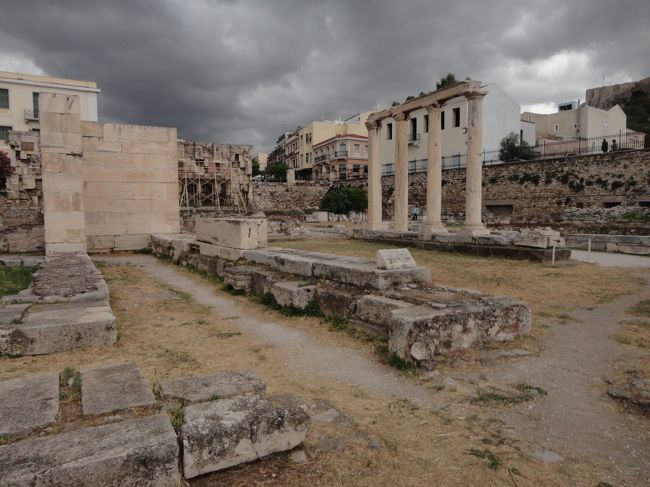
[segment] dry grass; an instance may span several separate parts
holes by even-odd
[[[192,485],[268,486],[405,486],[492,485],[497,486],[570,485],[596,485],[598,481],[612,479],[603,463],[575,459],[561,466],[543,465],[530,460],[526,453],[537,447],[514,439],[502,423],[493,417],[493,408],[470,405],[462,394],[430,388],[432,402],[440,406],[430,410],[417,407],[406,398],[374,397],[357,387],[324,379],[314,371],[297,371],[286,366],[284,352],[234,328],[227,317],[219,317],[208,308],[197,303],[188,295],[163,285],[135,267],[116,265],[100,266],[111,289],[111,304],[118,319],[119,343],[113,347],[79,350],[54,355],[0,360],[0,378],[72,367],[78,369],[97,363],[135,361],[151,384],[166,378],[206,373],[227,369],[253,369],[267,381],[269,393],[286,392],[300,395],[310,404],[324,397],[355,422],[353,427],[314,422],[305,444],[309,463],[302,465],[292,464],[285,453],[223,473],[196,479]],[[265,317],[310,334],[325,346],[336,345],[352,348],[373,358],[373,346],[345,332],[336,332],[316,318],[285,317],[241,297],[228,298],[247,302],[247,312],[254,316]],[[545,278],[560,283],[556,273],[577,281],[576,273],[597,280],[595,289],[602,289],[597,273],[589,265],[585,268],[551,269],[530,265],[531,272],[537,272],[536,279],[525,279],[512,270],[511,278],[527,284],[520,296],[533,295],[533,283],[546,290]],[[517,266],[488,259],[481,270],[474,259],[463,261],[467,272],[486,277],[482,290],[502,289],[505,295],[517,285],[491,274]],[[467,285],[465,273],[434,254],[427,263],[448,280],[444,284]],[[179,268],[180,272],[226,296],[214,284]],[[378,450],[368,449],[367,438],[375,438],[382,447]],[[569,305],[569,299],[560,292],[553,292],[561,301],[558,309]],[[624,290],[628,282],[614,272],[614,278]],[[596,302],[600,298],[579,295],[584,302]],[[423,263],[423,257],[416,251],[415,258]],[[333,251],[322,246],[318,250]]]
[[[620,343],[633,346],[640,348],[644,352],[636,359],[631,361],[627,361],[623,368],[627,373],[631,372],[650,379],[650,300],[644,300],[629,309],[628,312],[633,318],[622,322],[623,326],[618,333],[610,337]]]

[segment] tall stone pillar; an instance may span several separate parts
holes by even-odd
[[[441,221],[442,163],[442,151],[441,110],[440,106],[431,105],[426,107],[428,114],[429,125],[428,126],[428,154],[427,177],[426,212],[426,220],[422,233],[426,236],[433,234],[447,233],[447,229],[444,226]]]
[[[407,131],[408,125],[406,113],[399,113],[393,116],[396,124],[395,137],[395,174],[394,221],[395,231],[400,232],[404,232],[408,231],[408,148]]]
[[[481,155],[482,147],[482,103],[484,94],[480,93],[468,95],[468,116],[467,139],[466,174],[466,216],[464,230],[472,235],[482,235],[489,234],[489,231],[482,222],[481,214],[482,208],[482,159]]]
[[[382,221],[382,195],[381,178],[382,172],[379,137],[380,127],[380,122],[367,122],[366,126],[368,130],[368,208],[367,219],[368,221],[367,228],[371,230],[380,230],[383,228]]]

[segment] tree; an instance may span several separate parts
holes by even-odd
[[[281,163],[274,163],[268,165],[265,171],[266,176],[271,177],[277,180],[284,181],[286,180],[286,175],[288,168],[287,164]]]
[[[440,89],[444,87],[452,84],[456,82],[456,79],[454,74],[452,73],[448,73],[444,78],[443,76],[437,84],[436,82],[436,89]]]
[[[6,192],[6,182],[8,177],[14,173],[14,169],[11,165],[10,157],[4,152],[0,152],[0,192]]]
[[[357,212],[361,212],[366,211],[368,205],[367,192],[362,188],[349,186],[348,184],[341,186],[330,188],[323,198],[320,205],[320,209],[331,213],[342,214],[346,214],[352,211]]]
[[[514,132],[511,132],[501,140],[499,148],[499,157],[501,161],[508,161],[520,159],[530,159],[532,156],[532,151],[530,146],[524,141],[520,139],[519,135]]]
[[[254,177],[258,175],[260,175],[259,162],[258,158],[256,157],[252,159],[252,176]]]

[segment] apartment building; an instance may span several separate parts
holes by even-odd
[[[497,84],[492,83],[480,87],[487,92],[483,100],[482,121],[483,132],[482,145],[485,152],[498,149],[500,141],[511,132],[521,134],[521,126],[520,105],[513,99]],[[465,97],[449,100],[442,108],[441,114],[443,163],[447,166],[455,166],[464,164],[467,150],[467,131],[468,105]],[[427,134],[429,130],[428,114],[425,109],[412,111],[409,120],[409,167],[410,171],[425,170],[427,163]],[[395,122],[391,119],[387,119],[382,122],[380,150],[384,172],[393,172],[395,152]]]
[[[317,144],[313,145],[314,164],[312,168],[312,178],[317,180],[321,179],[336,180],[346,180],[362,178],[367,176],[368,154],[368,135],[344,134],[346,135],[337,135]]]
[[[100,92],[95,82],[74,80],[45,76],[0,71],[0,146],[7,146],[8,134],[10,130],[24,131],[39,130],[39,114],[38,105],[39,93],[44,92],[71,95],[78,95],[80,99],[80,110],[81,120],[90,121],[98,121],[97,97]]]

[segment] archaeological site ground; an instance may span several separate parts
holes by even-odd
[[[333,214],[317,208],[329,185],[291,180],[284,182],[252,181],[249,148],[178,140],[176,129],[81,121],[77,96],[40,93],[41,133],[12,132],[11,173],[2,201],[3,249],[0,264],[0,486],[456,486],[642,486],[650,479],[650,215],[647,207],[650,153],[647,149],[481,168],[481,83],[468,79],[414,98],[368,118],[370,154],[378,161],[380,121],[389,116],[396,120],[397,172],[386,177],[371,159],[367,181],[368,211]],[[431,130],[428,172],[409,177],[405,158],[408,111],[425,108],[434,121],[445,100],[466,96],[471,110],[468,168],[442,172],[438,130]],[[507,224],[485,205],[498,200],[515,213]],[[408,220],[409,199],[426,208],[427,220]],[[625,206],[595,208],[614,198]],[[611,181],[596,180],[605,171]]]

